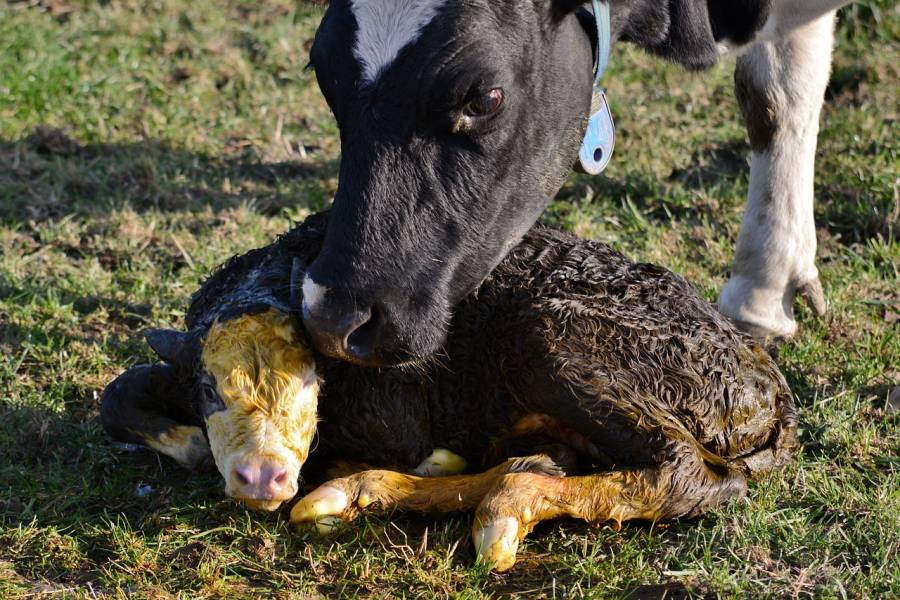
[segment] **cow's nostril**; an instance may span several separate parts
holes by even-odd
[[[353,337],[361,330],[363,330],[373,321],[374,313],[370,307],[358,309],[344,318],[342,323],[343,335],[341,342],[342,347],[345,352],[351,347]]]
[[[358,358],[364,358],[372,354],[376,343],[379,326],[382,319],[376,307],[369,310],[369,318],[350,333],[345,339],[344,348],[347,353]]]
[[[310,305],[304,300],[303,309],[303,322],[316,348],[323,353],[332,357],[347,360],[366,360],[376,346],[379,324],[381,320],[379,313],[370,306],[360,306],[356,304],[348,306],[336,301],[333,305]]]
[[[287,472],[283,470],[275,476],[274,481],[278,486],[284,486],[287,482]]]

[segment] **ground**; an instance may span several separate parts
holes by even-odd
[[[109,442],[98,423],[98,394],[125,367],[151,358],[138,333],[147,326],[179,326],[190,294],[215,265],[236,252],[266,243],[298,218],[327,206],[336,186],[338,133],[305,65],[321,7],[287,0],[248,2],[31,0],[0,4],[0,505],[0,597],[330,597],[338,595],[494,597],[568,597],[579,596],[888,597],[900,595],[900,416],[888,406],[889,393],[900,381],[900,244],[898,240],[898,114],[900,14],[892,0],[861,2],[841,12],[836,60],[822,121],[816,184],[820,266],[831,312],[821,319],[799,309],[800,335],[780,348],[778,361],[798,398],[804,451],[793,465],[751,487],[749,497],[692,522],[593,529],[575,522],[543,525],[523,546],[516,569],[498,577],[473,564],[468,516],[367,518],[328,542],[291,529],[284,513],[253,514],[223,497],[216,473],[190,473],[146,451],[129,452]],[[731,91],[732,62],[703,74],[690,74],[619,46],[607,77],[619,135],[615,158],[603,178],[572,177],[544,220],[613,244],[634,258],[660,263],[689,277],[710,300],[726,280],[746,189],[748,148]]]

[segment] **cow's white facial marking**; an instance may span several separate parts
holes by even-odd
[[[364,82],[371,83],[378,77],[379,73],[394,60],[402,48],[418,39],[422,29],[433,19],[437,11],[447,0],[352,0],[351,5],[358,27],[354,54],[361,64]]]
[[[327,287],[316,284],[309,275],[306,275],[304,279],[302,287],[303,297],[303,301],[310,312],[315,312],[319,304],[323,301],[328,290]]]

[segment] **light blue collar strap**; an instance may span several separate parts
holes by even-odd
[[[609,61],[611,49],[610,18],[609,0],[592,0],[592,4],[597,31],[597,46],[595,56],[595,68],[590,115],[584,138],[579,153],[579,162],[583,170],[592,175],[596,175],[603,171],[611,159],[615,140],[614,124],[604,90],[600,87],[600,82]]]
[[[607,66],[609,61],[611,51],[610,14],[609,1],[592,0],[592,7],[594,15],[597,32],[597,45],[595,61],[595,77],[594,84],[598,85]]]

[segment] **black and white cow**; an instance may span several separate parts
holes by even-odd
[[[571,0],[333,0],[323,18],[310,53],[321,90],[340,125],[342,149],[339,184],[323,250],[304,280],[304,321],[318,348],[326,354],[370,366],[395,364],[433,353],[444,339],[451,308],[479,284],[532,225],[564,181],[578,153],[591,102],[595,27],[582,2]],[[797,330],[792,305],[798,294],[819,314],[826,308],[815,262],[816,241],[813,217],[813,174],[819,115],[829,72],[835,10],[846,0],[609,0],[613,40],[625,40],[692,69],[706,68],[730,52],[738,53],[735,83],[752,150],[749,202],[738,240],[731,278],[719,297],[719,308],[746,330],[761,335],[790,336]]]

